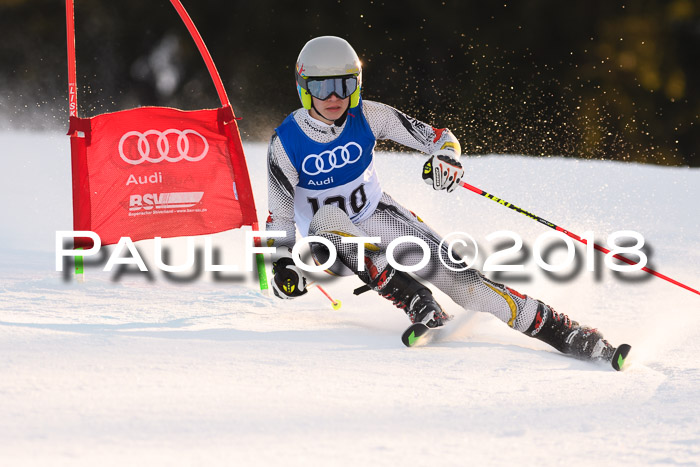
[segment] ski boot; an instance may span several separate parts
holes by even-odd
[[[525,333],[550,345],[561,352],[583,360],[594,360],[611,361],[616,349],[605,340],[600,332],[596,329],[581,325],[577,322],[572,320],[565,314],[557,312],[552,308],[539,301],[535,318],[532,324]]]
[[[451,318],[434,299],[432,292],[407,273],[397,270],[391,266],[387,266],[385,270],[379,274],[367,285],[356,290],[354,294],[359,294],[370,289],[377,291],[380,295],[392,301],[394,305],[405,311],[412,323],[422,323],[431,328],[439,327]]]

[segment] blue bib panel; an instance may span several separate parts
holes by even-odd
[[[343,131],[336,139],[328,143],[319,143],[308,137],[299,127],[293,115],[288,116],[280,126],[275,130],[289,158],[299,175],[294,197],[295,213],[295,220],[301,236],[307,236],[310,222],[313,215],[323,205],[333,204],[345,211],[353,222],[358,222],[367,218],[374,212],[382,194],[381,187],[373,163],[376,140],[362,112],[362,100],[359,105],[350,111]]]

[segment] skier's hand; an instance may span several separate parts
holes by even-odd
[[[273,275],[272,288],[275,295],[280,298],[285,299],[292,299],[303,295],[307,293],[306,285],[307,281],[300,269],[295,266],[293,260],[288,257],[282,257],[273,263]]]
[[[432,185],[435,190],[445,190],[449,193],[459,186],[464,174],[464,170],[460,162],[450,156],[444,155],[432,155],[424,165],[422,177],[427,184]]]

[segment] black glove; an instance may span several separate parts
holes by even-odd
[[[306,285],[307,281],[300,269],[295,266],[293,260],[287,257],[282,257],[273,263],[273,275],[272,288],[275,295],[280,298],[285,299],[292,299],[303,295],[307,293]]]
[[[435,190],[441,190],[446,189],[448,193],[452,192],[459,185],[464,174],[464,170],[460,162],[446,155],[432,155],[424,165],[422,177],[426,183],[432,185]]]

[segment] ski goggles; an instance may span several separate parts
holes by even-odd
[[[305,81],[304,86],[311,96],[321,100],[327,100],[332,94],[336,94],[339,98],[344,99],[351,96],[357,89],[358,85],[358,78],[355,76],[343,76],[345,77],[322,78],[309,78]]]

